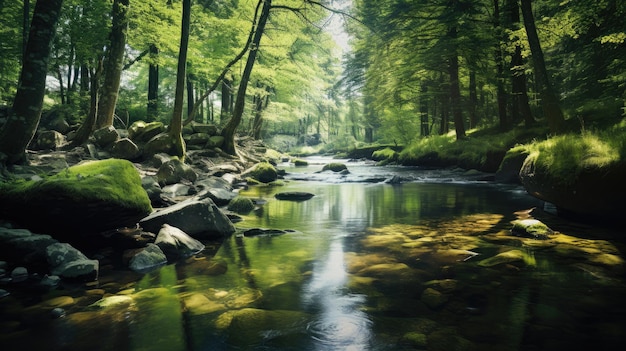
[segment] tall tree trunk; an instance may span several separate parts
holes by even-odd
[[[496,75],[496,89],[499,123],[500,130],[505,131],[511,128],[507,114],[507,95],[504,86],[504,81],[505,77],[504,72],[504,63],[502,55],[501,47],[500,47],[503,40],[503,32],[500,23],[500,11],[499,0],[493,0],[494,8],[494,27],[497,36],[497,40],[495,50],[495,61],[497,70]]]
[[[87,141],[93,130],[96,122],[99,96],[99,82],[103,69],[103,59],[99,58],[97,62],[97,68],[91,73],[90,94],[90,106],[88,115],[79,128],[70,144],[70,148],[84,144]]]
[[[263,6],[251,45],[250,51],[247,60],[241,79],[238,90],[232,117],[221,132],[224,139],[224,151],[232,155],[236,155],[236,148],[234,140],[234,136],[237,128],[241,122],[242,116],[244,111],[247,87],[250,76],[254,65],[265,26],[270,14],[271,4],[272,0],[259,0],[259,3],[263,2]]]
[[[529,102],[526,78],[524,70],[524,63],[522,55],[522,49],[520,45],[516,45],[513,53],[511,57],[511,88],[513,104],[512,112],[513,120],[523,119],[525,126],[532,126],[535,122],[530,106]],[[514,30],[520,22],[520,9],[517,0],[507,0],[507,10],[510,21],[509,27]]]
[[[232,89],[232,81],[227,78],[224,78],[221,84],[221,101],[220,122],[222,123],[229,119],[231,115],[232,109],[231,111]]]
[[[117,101],[121,75],[123,67],[123,59],[125,50],[126,38],[129,20],[129,0],[114,0],[112,10],[112,26],[110,36],[110,41],[104,65],[104,70],[105,76],[98,108],[98,113],[96,125],[99,128],[112,125]]]
[[[35,133],[40,120],[45,90],[45,85],[49,59],[56,26],[61,10],[63,0],[36,1],[27,45],[21,72],[19,85],[7,120],[0,130],[0,163],[9,164],[14,164],[25,161],[25,150]]]
[[[194,108],[195,103],[194,92],[194,86],[191,75],[187,73],[186,85],[187,93],[187,115],[189,116],[191,115]]]
[[[478,124],[477,106],[478,104],[477,92],[476,73],[475,69],[471,67],[469,74],[469,103],[470,101],[469,111],[470,115],[469,120],[470,124],[469,125],[470,128],[476,128]]]
[[[450,95],[452,112],[454,120],[456,139],[459,140],[465,138],[465,129],[461,106],[461,99],[459,77],[459,69],[458,58],[456,50],[453,50],[454,52],[450,54],[449,61],[448,70],[450,81]],[[453,30],[456,34],[456,29]]]
[[[159,53],[158,47],[156,45],[152,44],[149,49],[150,55],[151,61],[150,59],[148,78],[148,91],[147,114],[147,119],[150,121],[155,120],[158,115],[158,98],[159,76],[159,66],[157,60]]]
[[[171,152],[176,156],[184,158],[185,154],[185,144],[182,136],[183,118],[182,120],[184,99],[186,71],[186,66],[190,25],[190,20],[191,0],[183,0],[183,9],[181,31],[181,35],[179,51],[175,97],[173,113],[169,128],[169,134],[172,141],[172,147]]]
[[[564,122],[564,117],[559,102],[559,100],[551,84],[547,71],[544,58],[543,53],[537,33],[532,9],[531,0],[521,0],[521,8],[528,40],[532,55],[536,76],[540,84],[540,93],[544,115],[546,119],[551,132],[558,133],[562,131]]]
[[[420,132],[421,136],[428,136],[430,128],[429,129],[428,110],[428,99],[427,101],[428,86],[425,84],[421,84],[421,90],[419,99],[420,113]]]

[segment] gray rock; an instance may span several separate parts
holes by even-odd
[[[206,144],[206,147],[209,148],[221,147],[223,145],[224,141],[224,137],[220,136],[214,136],[210,137]]]
[[[206,238],[226,235],[235,232],[235,227],[225,214],[220,211],[220,210],[211,199],[195,200],[197,199],[190,199],[158,211],[151,214],[140,221],[140,226],[146,230],[155,233],[159,231],[163,224],[168,224],[180,229],[189,235],[196,238]]]
[[[301,201],[304,201],[310,199],[315,196],[314,194],[306,192],[281,192],[275,194],[275,198],[279,200]]]
[[[193,182],[197,179],[197,175],[193,169],[188,165],[187,165],[177,158],[172,158],[160,166],[156,174],[159,184],[163,184],[167,185],[182,182],[180,181],[187,180]]]
[[[18,262],[29,261],[31,262],[36,261],[46,262],[46,249],[49,245],[59,242],[48,235],[35,234],[26,229],[13,229],[0,227],[0,254],[3,258],[7,258]]]
[[[110,145],[114,142],[119,139],[119,135],[116,129],[112,126],[108,126],[96,130],[93,132],[93,136],[95,144],[101,147],[106,147]]]
[[[205,124],[194,122],[192,122],[191,125],[192,128],[195,133],[205,133],[211,136],[213,136],[217,134],[218,130],[217,126],[209,124]]]
[[[160,195],[162,191],[162,190],[158,182],[156,177],[151,176],[147,176],[142,178],[141,182],[143,187],[151,201],[155,201],[159,199],[160,199]]]
[[[131,139],[127,138],[123,138],[114,142],[112,149],[112,153],[115,157],[129,160],[133,160],[137,158],[142,154],[139,148]]]
[[[229,204],[231,200],[235,198],[237,194],[231,191],[220,188],[214,188],[203,191],[195,197],[199,199],[205,198],[209,198],[214,201],[215,205],[222,206]]]
[[[191,189],[191,187],[183,184],[177,183],[178,184],[174,184],[168,185],[162,188],[162,193],[165,195],[173,197],[180,196],[185,196],[189,194]]]
[[[65,243],[55,243],[47,247],[48,262],[52,267],[52,274],[57,275],[63,278],[71,278],[96,279],[98,275],[99,267],[99,262],[96,260],[89,260],[84,254],[73,247],[69,244]]]
[[[17,267],[12,270],[11,275],[12,281],[15,283],[26,281],[28,278],[28,272],[27,268],[23,267]]]
[[[130,126],[128,130],[129,136],[132,140],[140,142],[144,142],[149,140],[155,136],[165,131],[165,125],[161,122],[151,122],[147,123],[142,121],[136,121]]]
[[[130,269],[136,272],[144,273],[167,264],[167,258],[159,246],[150,243],[143,249],[131,258],[129,265]]]
[[[59,276],[53,275],[48,275],[46,274],[41,280],[39,284],[44,287],[53,288],[59,285],[61,279]]]
[[[0,289],[0,298],[3,298],[10,295],[11,294],[7,291],[3,289]]]
[[[205,245],[195,239],[194,239],[181,230],[168,224],[164,224],[159,232],[155,241],[155,244],[160,247],[167,257],[170,262],[182,258],[188,257],[202,251],[205,247]]]
[[[190,135],[189,135],[184,138],[187,145],[204,145],[208,142],[211,137],[209,134],[203,133],[195,133]]]
[[[60,147],[64,144],[65,140],[64,136],[60,133],[53,130],[43,131],[38,134],[36,141],[35,146],[37,150],[55,150]]]

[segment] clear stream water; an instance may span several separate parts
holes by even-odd
[[[66,305],[67,316],[21,327],[4,327],[0,340],[11,349],[22,348],[116,350],[549,350],[589,347],[599,350],[616,348],[625,342],[626,319],[623,244],[614,239],[624,232],[564,222],[544,213],[542,218],[557,232],[548,242],[510,236],[511,220],[528,217],[528,210],[544,205],[526,194],[522,188],[471,180],[477,178],[458,172],[396,167],[373,167],[366,163],[348,163],[350,175],[315,173],[330,159],[312,158],[308,167],[298,168],[282,165],[288,173],[285,186],[252,187],[240,193],[264,203],[237,224],[238,232],[222,242],[214,256],[202,254],[142,276],[102,277],[98,285]],[[304,191],[316,194],[311,200],[299,202],[275,200],[275,192]],[[111,296],[130,296],[116,307],[101,310],[89,306],[94,300]],[[249,228],[282,229],[286,233],[246,237],[242,233]],[[402,184],[370,183],[395,175],[406,179]],[[495,265],[487,259],[506,252],[516,254]],[[47,301],[61,298],[56,291]]]

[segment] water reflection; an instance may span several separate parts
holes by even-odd
[[[335,239],[330,246],[327,259],[316,262],[313,272],[312,280],[304,289],[302,298],[305,310],[317,316],[307,325],[307,329],[314,341],[314,350],[366,350],[370,342],[371,330],[371,322],[366,314],[360,310],[365,301],[365,296],[360,294],[347,294],[345,290],[347,279],[347,273],[345,269],[343,244],[340,239]]]

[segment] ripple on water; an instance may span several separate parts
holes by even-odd
[[[313,339],[317,349],[322,350],[362,350],[367,349],[370,343],[372,322],[368,319],[366,314],[355,311],[348,313],[344,313],[337,311],[335,316],[324,315],[310,322],[307,326],[307,331]]]

